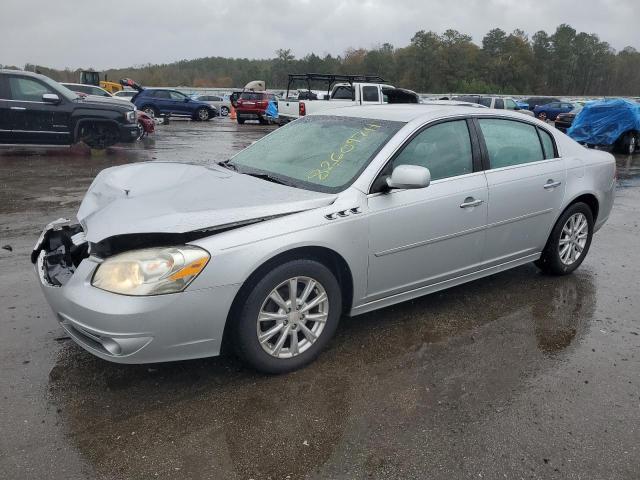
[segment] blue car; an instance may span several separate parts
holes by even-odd
[[[162,115],[181,116],[186,116],[199,121],[206,121],[217,115],[216,109],[207,103],[195,100],[182,93],[172,89],[154,88],[144,88],[130,100],[136,107],[149,115],[156,116]]]
[[[553,102],[543,105],[538,105],[534,108],[533,112],[536,117],[542,120],[549,120],[554,121],[559,114],[563,113],[567,113],[574,109],[575,105],[571,103],[567,102]]]
[[[520,100],[515,100],[516,104],[519,108],[523,110],[527,110],[529,109],[529,105],[526,101]]]

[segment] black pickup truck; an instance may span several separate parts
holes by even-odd
[[[27,145],[50,146],[70,145],[79,142],[84,142],[92,148],[105,148],[120,142],[131,142],[137,139],[140,134],[135,110],[132,104],[120,100],[93,96],[81,97],[65,87],[43,75],[24,71],[0,69],[0,146],[13,145],[20,146]]]

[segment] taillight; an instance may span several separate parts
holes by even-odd
[[[268,106],[268,102],[266,101],[258,101],[257,104],[258,107],[261,108],[266,108]]]
[[[306,114],[306,107],[304,102],[299,102],[299,116],[305,116]]]

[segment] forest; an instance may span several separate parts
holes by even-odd
[[[268,89],[286,88],[287,73],[340,73],[379,74],[392,84],[424,93],[489,93],[600,96],[640,96],[640,52],[630,46],[616,52],[608,43],[592,33],[578,32],[568,24],[561,24],[552,33],[540,31],[530,36],[521,29],[508,33],[499,28],[492,29],[483,37],[480,45],[473,42],[471,36],[452,29],[440,33],[421,30],[413,35],[408,46],[398,47],[386,42],[369,49],[350,48],[340,55],[310,53],[297,59],[289,48],[278,49],[272,59],[209,57],[156,65],[151,64],[104,71],[111,81],[128,76],[145,86],[241,87],[249,81],[257,79],[265,80]],[[24,69],[37,70],[59,81],[78,81],[79,70],[54,70],[42,65],[27,65]]]

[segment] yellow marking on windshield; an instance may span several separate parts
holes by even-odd
[[[321,182],[327,179],[333,170],[341,164],[347,154],[356,149],[357,144],[361,143],[363,139],[367,137],[371,133],[382,127],[380,125],[372,124],[367,124],[365,127],[355,132],[343,142],[337,151],[333,151],[330,155],[330,160],[325,160],[320,163],[320,168],[312,170],[307,177],[308,180],[312,180],[316,177]]]

